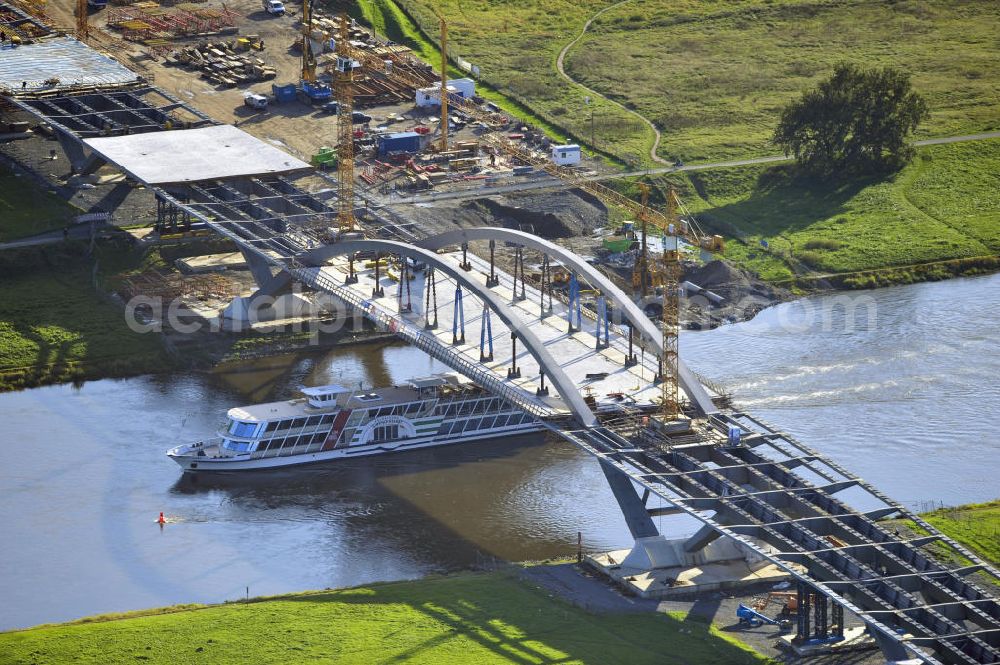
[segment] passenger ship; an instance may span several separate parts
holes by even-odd
[[[302,388],[303,398],[230,409],[226,426],[215,438],[173,448],[166,453],[187,472],[236,471],[279,467],[372,455],[543,431],[541,422],[517,407],[471,383],[462,382],[456,374],[442,374],[411,380],[400,385],[368,391],[353,391],[338,385]]]

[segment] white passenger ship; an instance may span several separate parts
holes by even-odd
[[[532,415],[470,383],[462,382],[456,374],[443,374],[410,380],[402,385],[368,391],[353,391],[338,385],[304,388],[302,398],[229,409],[226,426],[216,438],[176,447],[166,453],[187,472],[233,471],[270,468],[379,454],[535,432],[545,429]]]

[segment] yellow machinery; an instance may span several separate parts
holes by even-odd
[[[336,72],[335,91],[338,104],[337,126],[338,142],[338,175],[339,193],[338,226],[341,234],[354,231],[355,227],[353,188],[354,184],[353,101],[354,97],[353,74],[353,61],[349,41],[350,18],[345,14],[341,14],[336,49]]]
[[[445,20],[439,12],[438,16],[440,27],[440,55],[441,59],[440,72],[440,77],[441,81],[440,86],[440,139],[439,147],[442,152],[448,150],[449,114],[449,100],[447,90],[447,69],[448,65],[447,48],[447,25]]]
[[[76,7],[76,38],[82,42],[87,40],[89,31],[88,8],[88,4],[87,0],[77,0]]]
[[[301,76],[302,80],[311,83],[316,83],[316,60],[312,50],[311,42],[312,24],[312,0],[303,0],[302,15],[302,35],[303,39],[302,48]]]

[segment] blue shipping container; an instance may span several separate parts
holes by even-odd
[[[272,84],[272,91],[276,102],[283,103],[296,101],[297,97],[297,90],[295,84],[290,84],[282,85]]]
[[[414,153],[420,151],[420,135],[415,132],[400,132],[381,136],[379,142],[379,154],[382,155],[393,152],[399,152]]]

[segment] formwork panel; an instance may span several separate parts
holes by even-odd
[[[73,38],[65,37],[49,39],[20,47],[4,49],[0,58],[0,90],[6,94],[36,93],[48,91],[57,91],[80,87],[125,85],[139,81],[138,75],[111,58],[92,49]]]

